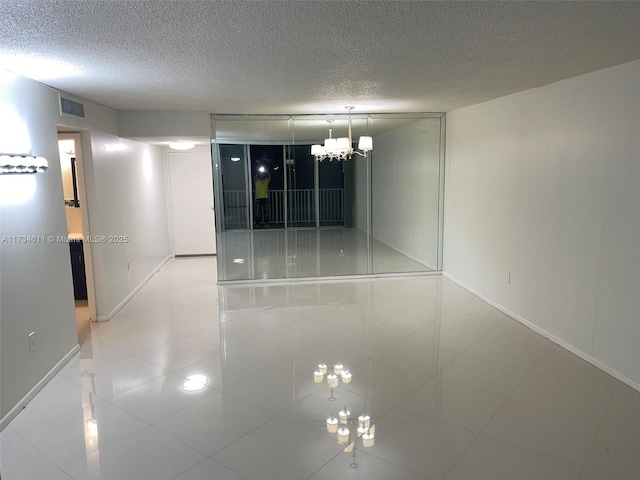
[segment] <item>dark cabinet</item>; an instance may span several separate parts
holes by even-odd
[[[73,240],[69,242],[73,280],[74,296],[75,300],[87,300],[87,292],[85,268],[83,245],[83,240]]]

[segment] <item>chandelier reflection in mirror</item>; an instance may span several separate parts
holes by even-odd
[[[329,124],[329,138],[325,139],[324,145],[315,144],[311,146],[311,153],[318,162],[327,159],[330,161],[335,160],[346,160],[351,159],[354,154],[367,157],[368,152],[373,150],[373,141],[371,136],[360,136],[358,144],[358,149],[353,149],[352,132],[352,125],[351,112],[355,107],[351,106],[347,106],[348,114],[348,137],[333,138],[332,133],[332,126],[333,120],[326,120]],[[367,134],[371,115],[367,119]]]
[[[337,415],[333,414],[326,419],[326,427],[328,432],[336,435],[337,442],[342,445],[346,445],[343,450],[343,452],[352,454],[351,468],[358,468],[359,466],[356,460],[356,455],[358,439],[361,439],[362,447],[369,448],[374,446],[375,432],[375,425],[371,425],[371,418],[367,413],[362,413],[356,418],[352,415],[346,405]],[[330,372],[326,364],[321,363],[314,372],[314,383],[323,383],[326,375],[326,381],[331,390],[329,401],[335,401],[334,393],[334,389],[338,387],[341,379],[344,384],[350,383],[353,375],[340,363],[336,363]]]

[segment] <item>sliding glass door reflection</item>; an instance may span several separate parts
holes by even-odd
[[[321,143],[326,134],[326,116],[213,116],[212,149],[214,164],[219,281],[226,281],[345,276],[439,271],[441,266],[442,191],[444,120],[439,114],[353,116],[354,139],[366,133],[374,137],[374,150],[366,158],[359,156],[343,161],[317,161],[311,154],[311,143]],[[336,115],[331,125],[346,127],[344,116]]]

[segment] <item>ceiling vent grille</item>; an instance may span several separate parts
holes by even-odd
[[[84,110],[84,105],[81,103],[62,97],[60,97],[60,102],[61,112],[67,114],[72,115],[83,118],[85,117]]]

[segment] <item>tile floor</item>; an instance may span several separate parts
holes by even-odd
[[[78,327],[81,351],[1,433],[2,480],[55,480],[59,479],[142,480],[322,480],[351,479],[394,480],[631,480],[640,478],[640,394],[524,327],[443,278],[436,276],[283,285],[216,287],[216,259],[171,260],[110,323],[87,323],[85,310],[79,309]],[[326,418],[346,407],[355,416],[366,411],[375,426],[374,446],[365,449],[358,438],[354,452],[359,469],[350,468],[353,458],[326,428]],[[352,373],[352,383],[341,383],[332,393],[327,383],[314,383],[314,371],[321,362],[331,365],[340,360]],[[183,387],[188,375],[205,374],[209,382],[203,390],[187,392]]]
[[[284,229],[273,228],[269,230],[230,230],[218,234],[219,279],[229,281],[255,279],[305,278],[386,273],[427,272],[432,270],[437,263],[437,251],[420,253],[421,262],[410,258],[386,244],[356,228]],[[437,245],[437,239],[433,238],[428,244]]]

